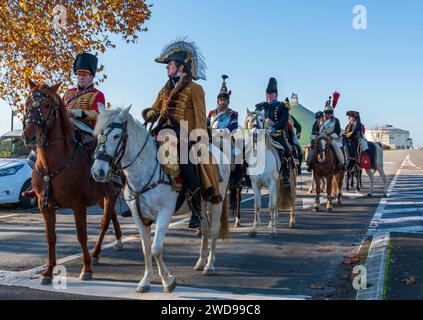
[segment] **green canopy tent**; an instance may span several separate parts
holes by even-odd
[[[310,137],[312,128],[315,121],[315,113],[306,108],[299,103],[297,94],[293,93],[291,99],[290,103],[291,105],[291,109],[290,114],[295,117],[302,127],[302,133],[300,143],[302,147],[307,147],[310,142]]]

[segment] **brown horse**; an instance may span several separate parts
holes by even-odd
[[[331,147],[329,138],[321,136],[316,139],[316,151],[311,164],[316,187],[316,193],[315,204],[313,208],[314,211],[320,211],[320,199],[322,180],[325,177],[326,185],[327,201],[326,212],[332,212],[332,202],[333,198],[337,198],[339,204],[342,203],[342,186],[345,172],[339,169],[335,153]]]
[[[121,249],[122,244],[121,240],[122,234],[114,207],[120,192],[109,184],[103,184],[95,183],[91,178],[90,162],[81,146],[74,138],[74,130],[62,100],[57,92],[61,84],[50,87],[44,84],[39,86],[29,80],[30,92],[25,104],[25,123],[23,138],[27,146],[37,146],[37,159],[32,176],[32,184],[38,199],[38,205],[45,222],[48,247],[48,263],[41,279],[43,285],[51,284],[53,276],[53,270],[56,265],[56,207],[73,209],[77,232],[77,237],[83,252],[83,266],[80,276],[80,280],[88,280],[92,278],[92,260],[87,245],[87,207],[98,204],[104,209],[100,234],[93,252],[93,262],[97,261],[101,250],[101,245],[111,220],[113,221],[117,243],[117,249]]]

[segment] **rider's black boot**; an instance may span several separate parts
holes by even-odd
[[[289,164],[288,159],[283,159],[283,183],[285,187],[290,187],[290,168]]]
[[[197,188],[194,192],[188,189],[187,192],[187,200],[189,205],[192,212],[188,227],[191,229],[197,229],[201,228],[201,221],[202,217],[201,212],[201,193],[199,188]]]

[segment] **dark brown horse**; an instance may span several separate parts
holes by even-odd
[[[32,176],[32,184],[38,199],[38,205],[45,222],[48,247],[48,262],[47,267],[42,276],[41,283],[45,285],[51,284],[53,276],[53,270],[56,265],[56,207],[73,209],[77,232],[77,237],[83,252],[83,266],[80,276],[80,280],[88,280],[92,278],[92,260],[87,245],[87,207],[97,204],[104,208],[100,234],[93,252],[93,261],[97,261],[101,250],[101,245],[111,220],[113,221],[118,248],[122,247],[122,235],[114,207],[120,192],[109,184],[103,184],[95,183],[91,178],[90,163],[79,143],[74,140],[74,131],[61,98],[57,93],[60,84],[50,87],[44,84],[39,86],[29,80],[30,92],[25,104],[25,126],[23,134],[23,138],[27,146],[37,146],[37,159]]]
[[[337,162],[336,156],[334,151],[330,145],[330,139],[323,136],[321,136],[316,139],[316,151],[313,159],[311,165],[316,186],[316,193],[315,204],[313,210],[316,211],[320,211],[320,199],[322,180],[324,177],[326,181],[327,204],[326,207],[326,212],[332,212],[332,201],[334,197],[338,197],[338,203],[342,203],[342,185],[345,173],[344,171],[341,171]]]

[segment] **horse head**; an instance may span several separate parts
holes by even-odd
[[[319,163],[325,163],[327,159],[327,152],[330,145],[329,141],[325,138],[326,137],[321,136],[316,140],[317,160],[318,158]]]
[[[61,84],[61,82],[51,87],[45,84],[39,85],[35,84],[33,81],[29,80],[30,91],[25,103],[24,114],[24,128],[22,137],[26,145],[30,147],[36,146],[44,147],[48,144],[47,137],[56,125],[56,120],[60,118],[62,125],[62,132],[63,136],[72,136],[73,132],[73,129],[67,116],[65,110],[62,100],[57,92]]]
[[[95,129],[93,134],[97,137],[98,143],[95,153],[95,161],[91,169],[91,173],[96,182],[102,183],[110,181],[112,171],[120,162],[125,153],[127,140],[127,126],[130,107],[125,109],[109,110],[104,111],[99,115]]]

